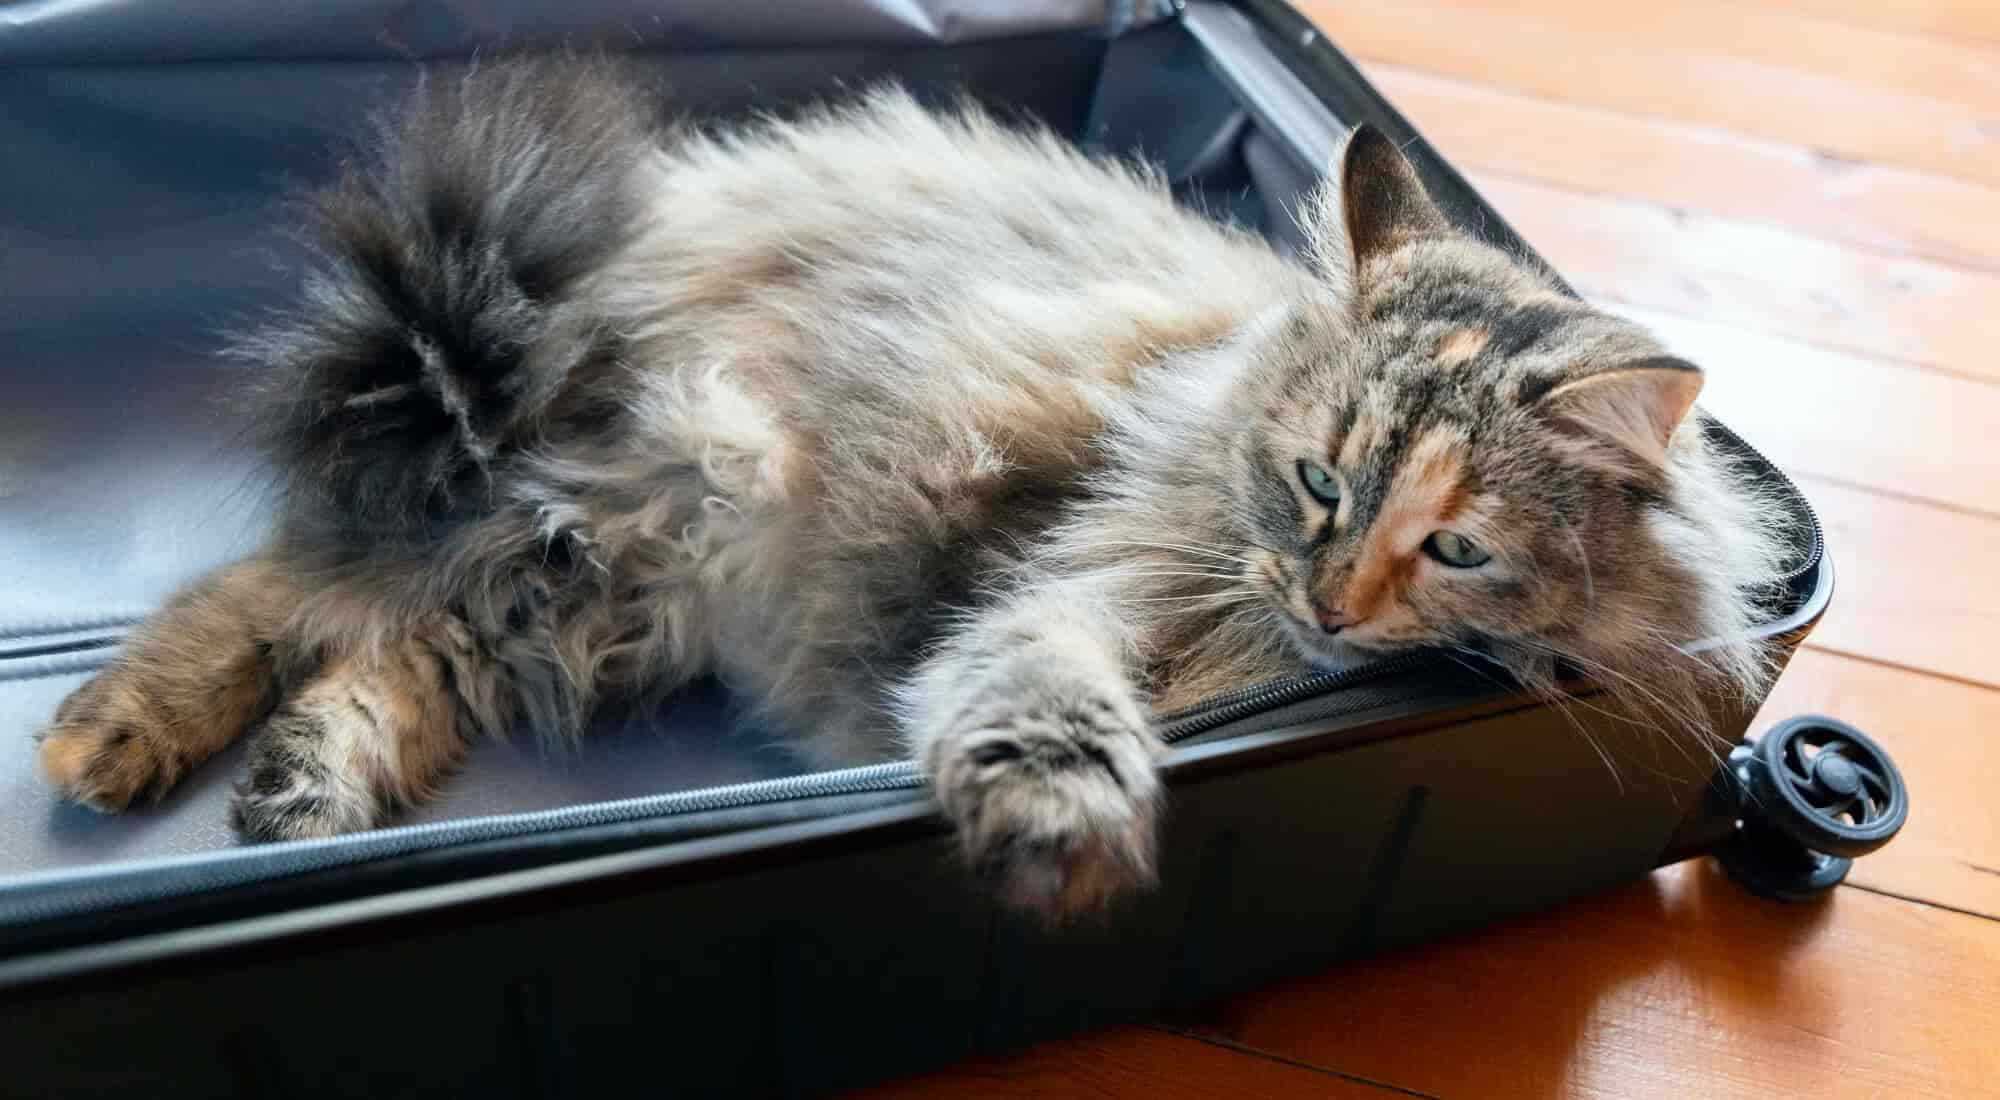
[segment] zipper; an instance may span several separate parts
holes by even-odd
[[[804,799],[893,791],[920,787],[922,780],[913,762],[897,762],[532,812],[398,827],[344,836],[288,842],[128,864],[123,868],[92,868],[27,878],[10,889],[43,895],[15,899],[0,893],[0,924],[50,919],[80,912],[125,907],[473,843]],[[82,885],[107,875],[137,881]]]
[[[1338,672],[1316,673],[1286,678],[1211,698],[1198,705],[1161,717],[1155,724],[1162,741],[1171,744],[1268,711],[1302,702],[1384,676],[1416,668],[1428,660],[1423,650],[1394,655]]]
[[[349,836],[289,842],[105,868],[58,872],[21,881],[0,896],[0,926],[130,907],[475,843],[818,798],[920,790],[925,781],[914,761],[898,761],[846,769],[526,813],[397,827]],[[1399,654],[1346,670],[1288,678],[1226,694],[1157,720],[1158,735],[1169,744],[1281,707],[1312,699],[1420,665],[1422,653]]]
[[[398,827],[361,834],[206,853],[175,859],[52,873],[22,880],[0,893],[0,926],[128,907],[469,844],[810,799],[921,790],[925,782],[914,761],[898,761],[853,768],[525,813]],[[1394,655],[1341,671],[1291,677],[1223,694],[1155,720],[1157,734],[1168,744],[1417,667],[1429,661],[1424,651]],[[1808,499],[1778,467],[1719,421],[1709,420],[1708,429],[1777,478],[1805,521],[1811,543],[1801,563],[1781,578],[1790,585],[1816,566],[1824,553],[1824,530]]]
[[[1804,520],[1810,537],[1810,547],[1798,565],[1781,575],[1780,580],[1790,586],[1817,567],[1825,555],[1825,538],[1822,523],[1809,498],[1781,468],[1725,424],[1711,417],[1706,420],[1706,427],[1713,434],[1719,435],[1732,447],[1753,459],[1777,480]]]
[[[920,790],[925,782],[914,761],[898,761],[846,769],[525,813],[397,827],[356,835],[283,843],[110,867],[57,872],[20,881],[0,894],[0,926],[123,908],[476,843],[819,798]],[[1155,719],[1155,730],[1168,745],[1266,713],[1420,667],[1430,660],[1424,651],[1393,655],[1345,670],[1290,677],[1227,693]],[[1728,427],[1710,419],[1708,428],[1777,477],[1805,520],[1811,543],[1800,564],[1781,578],[1791,584],[1815,567],[1824,553],[1824,530],[1808,499],[1784,473]]]

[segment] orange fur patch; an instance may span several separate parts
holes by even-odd
[[[63,702],[36,752],[44,773],[66,796],[103,811],[120,811],[142,797],[160,797],[194,765],[229,744],[270,708],[276,690],[271,654],[258,644],[289,591],[286,578],[265,559],[254,557],[223,569],[180,593],[125,641],[124,652]]]
[[[1541,287],[1531,287],[1507,295],[1508,303],[1520,308],[1575,306],[1576,300],[1553,289]]]
[[[1439,365],[1447,367],[1462,366],[1474,360],[1490,342],[1492,334],[1490,330],[1479,328],[1459,328],[1446,335],[1439,343],[1436,356]]]
[[[1340,607],[1356,622],[1366,622],[1379,616],[1385,605],[1398,601],[1414,572],[1415,558],[1414,554],[1383,552],[1380,537],[1372,537],[1355,572],[1348,583]]]
[[[1370,621],[1398,604],[1415,576],[1422,541],[1433,531],[1455,518],[1465,505],[1463,458],[1456,438],[1434,435],[1421,439],[1391,485],[1384,509],[1376,516],[1351,576],[1338,596],[1337,606],[1358,622]]]
[[[1185,309],[1183,303],[1176,301],[1172,312],[1147,311],[1137,314],[1130,329],[1113,335],[1104,364],[1113,369],[1109,379],[1126,385],[1134,368],[1156,362],[1172,354],[1217,343],[1230,336],[1241,322],[1240,316],[1223,308]]]
[[[67,789],[75,786],[98,750],[96,743],[74,738],[47,737],[39,745],[39,763],[45,775],[60,788]]]

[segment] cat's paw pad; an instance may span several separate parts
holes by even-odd
[[[269,793],[260,792],[254,779],[238,786],[229,811],[230,825],[242,841],[253,844],[333,836],[366,828],[367,822],[342,811],[336,802],[321,793],[302,790],[287,790]]]
[[[67,799],[101,812],[116,813],[138,803],[155,803],[187,772],[187,763],[157,729],[159,717],[103,682],[105,673],[81,686],[60,705],[53,723],[39,735],[38,762],[46,777]]]
[[[1118,897],[1150,887],[1155,879],[1155,847],[1160,788],[1153,766],[1158,744],[1127,716],[1094,704],[1066,710],[1016,714],[937,744],[928,761],[941,801],[956,825],[966,859],[1007,904],[1033,913],[1054,925],[1103,911]]]
[[[363,786],[331,773],[322,752],[329,733],[308,716],[281,710],[252,741],[247,779],[237,785],[230,809],[230,824],[244,842],[259,843],[333,836],[365,829],[374,824],[377,809]]]

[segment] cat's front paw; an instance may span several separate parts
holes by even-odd
[[[329,678],[319,681],[278,708],[250,741],[246,780],[237,786],[229,811],[231,826],[246,843],[261,843],[327,837],[371,828],[381,814],[373,768],[380,768],[389,733],[375,726],[348,681]]]
[[[79,687],[60,705],[53,723],[39,735],[38,758],[43,773],[65,798],[103,813],[121,812],[135,803],[155,802],[187,772],[189,764],[161,729],[162,718],[137,697],[114,682],[124,669],[116,665]]]
[[[943,806],[956,825],[964,854],[972,867],[993,885],[1003,901],[1056,925],[1102,911],[1119,896],[1152,886],[1155,876],[1155,847],[1161,791],[1153,763],[1160,749],[1134,705],[1092,698],[1071,703],[1007,706],[996,713],[972,717],[962,733],[933,740],[925,762]]]

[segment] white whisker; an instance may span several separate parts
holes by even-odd
[[[1596,601],[1595,596],[1594,581],[1588,554],[1575,528],[1566,525],[1565,530],[1576,550],[1578,561],[1581,565],[1584,574],[1587,604],[1594,605]]]
[[[1249,560],[1241,556],[1229,554],[1209,548],[1180,544],[1131,540],[1115,540],[1082,544],[1073,548],[1080,550],[1097,549],[1113,547],[1132,547],[1158,549],[1191,554],[1241,564],[1251,564]]]
[[[1152,597],[1114,597],[1114,602],[1123,603],[1146,603],[1192,601],[1199,600],[1233,602],[1246,602],[1259,598],[1256,593],[1223,591],[1223,592],[1176,596]]]

